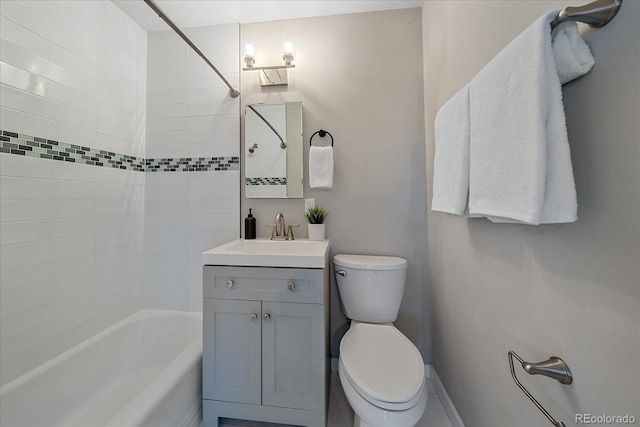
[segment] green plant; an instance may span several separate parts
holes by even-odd
[[[305,213],[306,218],[310,224],[323,224],[325,220],[328,215],[328,211],[321,207],[317,206],[308,209]]]

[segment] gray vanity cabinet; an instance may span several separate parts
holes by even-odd
[[[306,426],[325,427],[327,406],[329,365],[328,339],[328,269],[271,268],[249,267],[204,266],[203,410],[205,427],[218,426],[219,418],[231,418]]]

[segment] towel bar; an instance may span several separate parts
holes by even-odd
[[[562,22],[573,21],[578,21],[588,24],[592,27],[602,27],[612,20],[618,12],[622,4],[622,0],[598,0],[580,7],[565,7],[552,22],[550,27],[553,29]]]
[[[549,413],[518,380],[515,371],[513,361],[514,356],[519,361],[526,372],[532,375],[544,375],[557,380],[563,384],[571,384],[573,379],[572,374],[567,364],[561,359],[557,357],[552,357],[540,363],[532,363],[526,362],[513,351],[508,352],[511,375],[517,385],[535,405],[548,419],[555,427],[566,427],[564,423],[556,421]]]

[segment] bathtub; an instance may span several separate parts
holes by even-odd
[[[202,313],[142,310],[46,363],[0,388],[0,423],[1,427],[142,426],[198,427],[202,420],[201,381],[202,332]]]

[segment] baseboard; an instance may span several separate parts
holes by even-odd
[[[465,427],[463,422],[436,371],[432,365],[425,365],[429,367],[429,378],[437,393],[443,407],[453,427]]]
[[[338,372],[339,358],[337,357],[332,357],[331,360],[331,371],[334,372]]]

